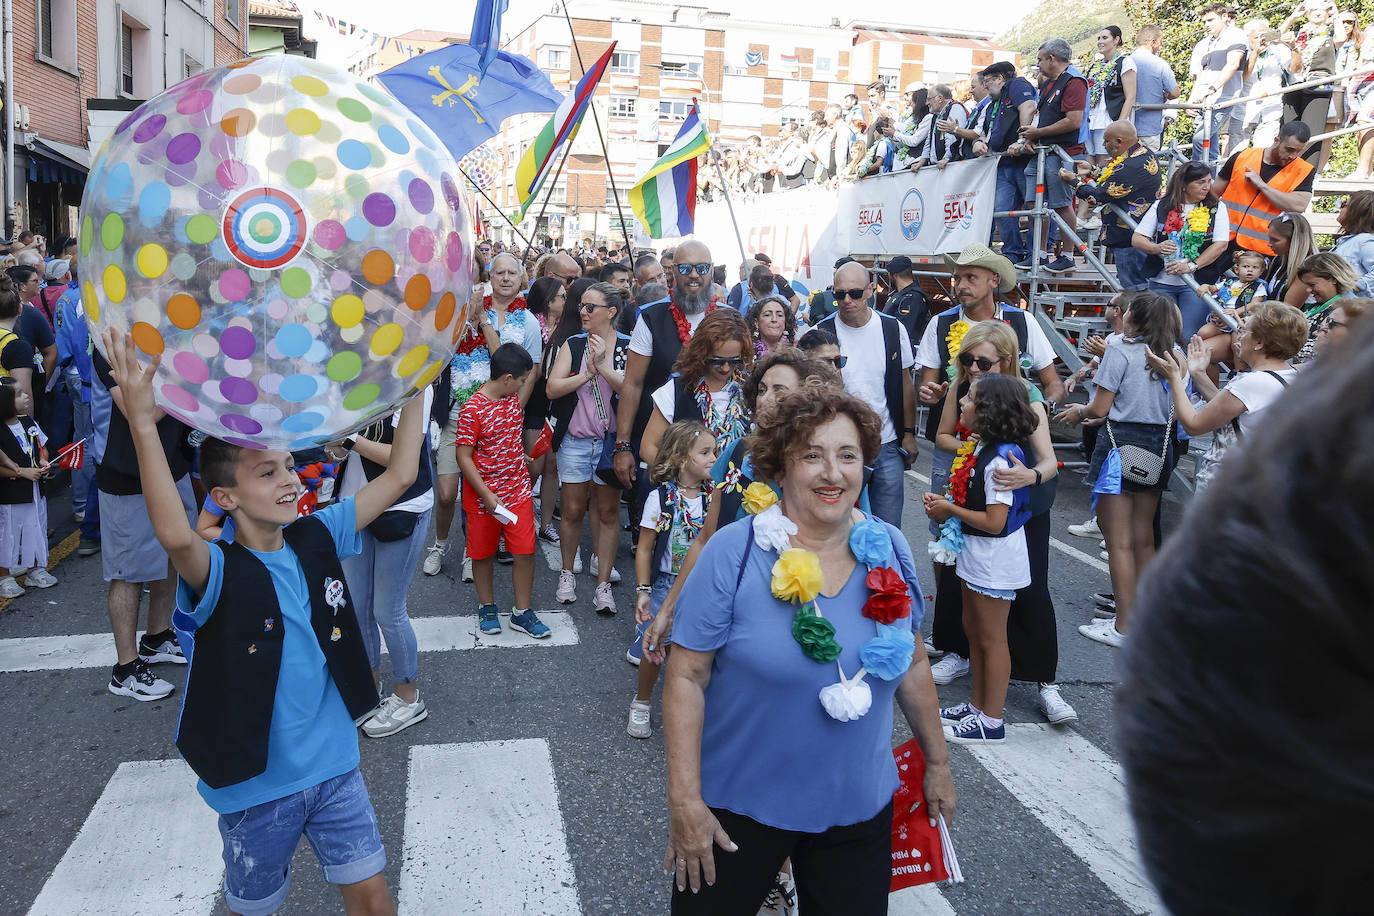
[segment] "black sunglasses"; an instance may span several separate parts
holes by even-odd
[[[550,272],[548,275],[560,280],[565,287],[569,286],[572,282],[579,278],[575,276],[565,276]]]
[[[731,369],[739,369],[743,364],[743,357],[711,357],[706,360],[707,364],[713,368],[718,369],[730,368]]]
[[[709,263],[700,263],[690,264],[680,263],[675,265],[678,273],[683,276],[689,276],[694,272],[699,275],[706,275],[712,272],[713,265]]]
[[[847,363],[847,356],[841,355],[840,356],[830,357],[827,361],[833,364],[836,369],[841,369],[845,367]]]
[[[957,357],[960,363],[966,370],[976,364],[981,372],[987,372],[997,365],[995,361],[979,357],[975,357],[971,354],[967,353],[962,353]]]
[[[867,298],[867,288],[839,289],[835,289],[834,294],[837,301],[847,298],[855,300],[862,300]]]

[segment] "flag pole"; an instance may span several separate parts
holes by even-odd
[[[741,254],[741,264],[746,263],[749,259],[746,253],[740,230],[735,214],[725,178],[720,163],[720,156],[712,138],[710,145],[710,149],[713,165],[715,166],[720,183],[721,190],[726,202]]]
[[[571,150],[571,140],[565,146],[563,155],[556,171],[548,193],[545,197],[542,207],[536,219],[536,230],[540,220],[542,220],[549,204],[553,193],[556,189],[556,185]]]
[[[528,249],[533,247],[529,240],[495,201],[491,199],[469,174],[459,164],[459,171],[472,188],[497,211],[526,245]]]
[[[595,105],[595,91],[592,98],[588,102],[601,146],[609,180],[616,203],[616,207],[626,245],[626,253],[633,266],[633,247],[629,234],[609,157],[605,136],[602,131]],[[572,46],[578,57],[579,66],[585,75],[586,70],[577,41],[573,24],[568,11],[566,0],[562,1],[562,9],[569,28]],[[572,140],[570,138],[568,145],[570,150]]]

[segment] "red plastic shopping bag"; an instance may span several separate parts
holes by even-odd
[[[925,759],[914,737],[893,751],[901,784],[894,794],[894,808],[892,832],[892,870],[891,891],[928,883],[945,881],[962,882],[962,878],[945,822],[941,816],[934,828],[929,823],[923,791]]]

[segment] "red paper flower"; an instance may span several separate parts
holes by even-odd
[[[1165,233],[1183,231],[1184,225],[1181,213],[1179,209],[1175,209],[1170,211],[1166,218],[1164,229]]]
[[[875,567],[868,572],[865,582],[871,593],[861,612],[867,617],[883,624],[890,624],[909,615],[911,611],[911,603],[910,594],[905,580],[891,567]]]

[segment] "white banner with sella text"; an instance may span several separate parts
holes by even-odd
[[[942,170],[930,167],[881,175],[840,186],[836,227],[839,246],[856,255],[892,256],[896,255],[923,256],[957,252],[971,242],[989,243],[995,202],[997,157],[988,157],[952,163]]]

